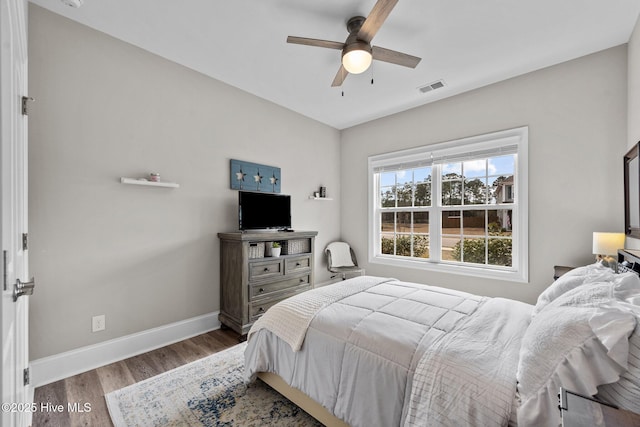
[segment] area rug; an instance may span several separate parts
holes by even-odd
[[[244,351],[247,343],[242,343],[231,348],[143,381],[110,393],[105,396],[109,412],[115,427],[134,426],[238,426],[246,427],[261,426],[322,426],[318,422],[294,404],[260,381],[248,385],[244,384]]]

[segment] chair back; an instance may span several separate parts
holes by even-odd
[[[357,268],[358,266],[357,258],[353,250],[347,242],[332,242],[326,247],[325,252],[327,260],[327,264],[329,271],[333,271],[336,268]]]

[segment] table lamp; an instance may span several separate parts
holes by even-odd
[[[615,256],[618,250],[624,248],[625,240],[625,233],[593,232],[593,254],[597,255],[595,260],[601,263],[617,272],[617,260]]]

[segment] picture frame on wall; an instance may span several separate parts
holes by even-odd
[[[281,169],[278,167],[231,159],[230,162],[230,189],[237,190],[276,193],[280,193],[281,189]]]

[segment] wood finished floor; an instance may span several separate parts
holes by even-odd
[[[239,343],[239,335],[230,330],[216,330],[146,353],[46,385],[35,389],[34,401],[39,409],[41,404],[62,405],[66,410],[59,412],[47,411],[34,413],[32,427],[74,427],[79,426],[104,427],[113,426],[106,405],[104,395],[110,392],[146,379],[228,348]],[[91,411],[82,413],[78,412],[69,413],[66,409],[68,403],[86,403],[91,403]]]

